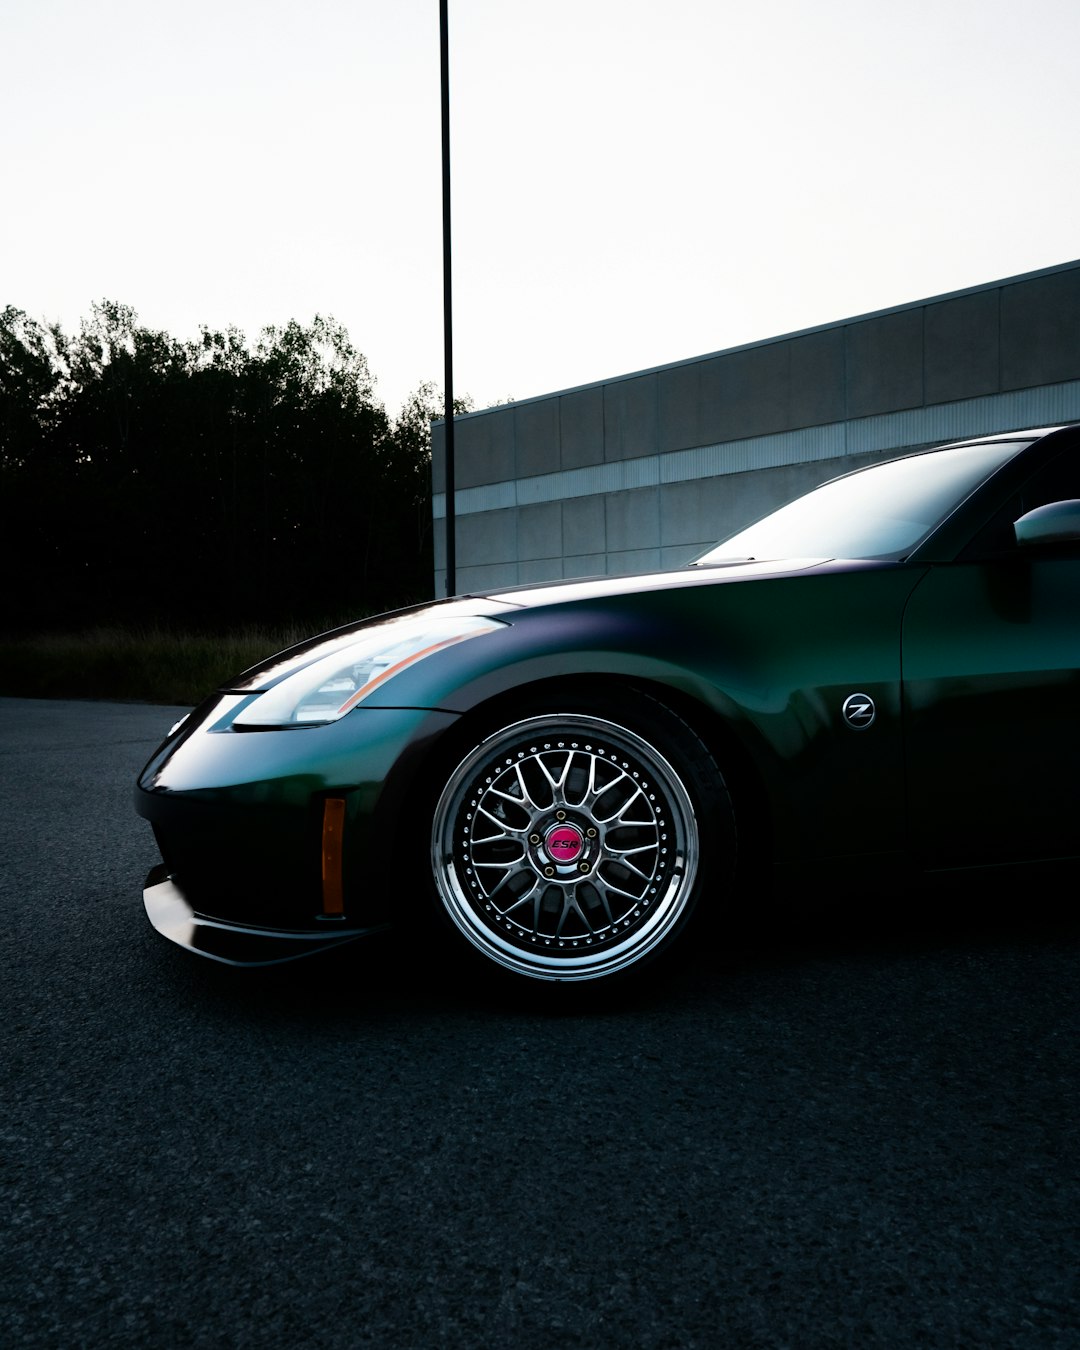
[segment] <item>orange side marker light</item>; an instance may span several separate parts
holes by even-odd
[[[339,918],[344,917],[343,879],[343,841],[346,801],[341,798],[327,798],[324,802],[322,837],[322,900],[324,917]]]

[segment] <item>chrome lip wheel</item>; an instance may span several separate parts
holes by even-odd
[[[435,810],[432,843],[433,866],[441,900],[457,927],[480,952],[516,973],[547,980],[586,980],[623,970],[654,950],[674,929],[688,909],[698,865],[698,838],[693,806],[679,775],[664,756],[638,733],[599,717],[566,713],[534,717],[501,729],[470,752],[450,777]]]

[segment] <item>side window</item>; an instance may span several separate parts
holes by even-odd
[[[1038,506],[1057,501],[1080,499],[1080,457],[1075,450],[1066,450],[1036,471],[970,542],[961,555],[961,561],[972,561],[979,558],[999,556],[1013,551],[1017,548],[1012,524],[1022,515]]]
[[[1029,479],[1019,495],[1019,515],[1050,502],[1080,499],[1080,458],[1073,452],[1062,452]]]

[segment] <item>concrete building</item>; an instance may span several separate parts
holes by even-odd
[[[588,574],[645,571],[684,563],[716,541],[797,494],[851,468],[949,440],[1080,419],[1080,260],[965,290],[455,418],[458,592]],[[445,593],[445,489],[443,423],[434,426],[433,469],[437,596]]]

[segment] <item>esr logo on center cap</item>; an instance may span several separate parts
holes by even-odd
[[[584,846],[584,839],[581,831],[572,825],[562,824],[551,830],[545,839],[545,847],[549,857],[556,863],[571,863],[577,860]]]

